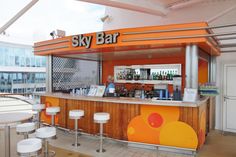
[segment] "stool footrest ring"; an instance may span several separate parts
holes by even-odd
[[[107,151],[104,149],[102,149],[102,153],[105,152]],[[100,153],[100,149],[98,149],[95,151]]]
[[[20,135],[31,134],[35,132],[35,130],[31,130],[33,131],[23,132],[17,132],[17,135]]]
[[[75,142],[74,144],[73,142],[72,146],[76,146]],[[77,146],[80,146],[80,143],[77,143]]]
[[[102,134],[102,135],[104,138],[109,136],[107,135],[109,134]],[[95,136],[99,136],[100,138],[100,133],[96,133],[98,134],[95,134]]]

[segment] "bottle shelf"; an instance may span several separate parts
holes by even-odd
[[[200,93],[200,95],[205,96],[216,96],[220,94],[218,93]]]
[[[201,87],[200,86],[199,91],[214,91],[212,92],[217,91],[218,91],[218,88],[216,87],[209,87],[211,88],[204,87],[206,88]]]
[[[208,82],[204,84],[199,87],[199,91],[200,95],[207,96],[215,96],[219,95],[218,88],[219,87],[216,87],[215,83],[209,82]]]
[[[173,80],[116,80],[113,82],[118,83],[133,83],[148,84],[173,84]]]
[[[115,80],[113,80],[117,83],[131,83],[150,84],[173,84],[173,80],[170,80],[174,77],[172,76],[181,75],[181,64],[151,64],[149,65],[140,65],[120,66],[115,66],[114,69],[114,76]]]

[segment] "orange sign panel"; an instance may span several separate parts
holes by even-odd
[[[183,46],[187,44],[197,44],[203,49],[212,55],[219,55],[219,51],[204,35],[208,34],[207,30],[203,28],[208,26],[207,23],[201,22],[196,23],[180,24],[157,26],[135,28],[121,29],[102,32],[75,35],[36,43],[34,45],[34,51],[36,55],[47,55],[51,54],[55,55],[76,54],[95,53],[99,53],[119,51],[125,51],[133,49],[141,49],[145,47],[147,49],[151,48],[166,47],[170,47]]]

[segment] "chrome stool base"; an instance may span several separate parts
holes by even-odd
[[[43,148],[44,152],[43,150],[44,157],[54,157],[56,154],[56,152],[52,150],[49,150],[49,143],[48,139],[43,139],[44,143],[43,141],[44,145],[44,150]],[[57,136],[53,136],[53,137],[50,138],[53,139]]]
[[[74,132],[75,140],[73,144],[71,145],[76,147],[80,146],[80,143],[78,143],[78,134],[80,133],[79,129],[80,130],[78,127],[78,120],[82,118],[84,115],[84,110],[70,110],[69,113],[69,119],[73,119],[75,123],[74,124]]]
[[[55,151],[50,150],[47,152],[43,152],[44,157],[54,157],[56,155]]]
[[[29,134],[31,134],[35,132],[35,130],[31,130],[33,131],[25,132],[17,132],[17,135],[23,135],[24,137],[24,139],[28,139],[29,138]]]
[[[103,149],[103,138],[104,140],[103,133],[103,123],[98,124],[100,125],[100,134],[99,132],[100,136],[99,134],[100,139],[100,143],[99,148],[100,149],[96,150],[97,152],[102,153],[106,151],[107,150]]]
[[[71,145],[76,147],[80,146],[80,143],[77,143],[77,145],[74,143]]]
[[[103,149],[103,138],[104,140],[103,133],[103,125],[108,122],[108,121],[110,118],[110,114],[105,112],[97,112],[99,113],[94,113],[94,122],[99,124],[100,129],[99,130],[99,142],[100,140],[99,145],[99,149],[95,151],[99,152],[97,153],[102,153],[106,151],[107,150]]]
[[[71,145],[77,147],[80,146],[80,143],[78,143],[78,132],[79,134],[78,129],[78,119],[75,119],[75,132],[74,130],[75,138],[75,143],[74,143]]]

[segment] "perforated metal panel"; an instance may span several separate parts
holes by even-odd
[[[60,91],[87,86],[98,83],[98,63],[95,61],[89,61],[74,59],[57,57],[53,56],[52,65],[52,88],[54,92],[56,91]]]

